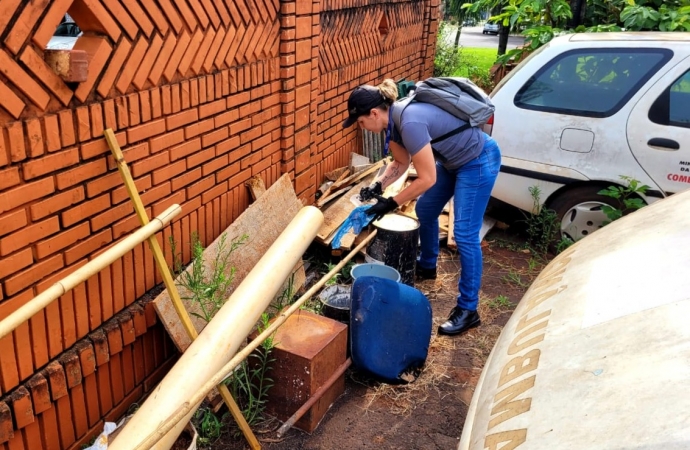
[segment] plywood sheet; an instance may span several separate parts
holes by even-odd
[[[289,175],[285,174],[261,195],[224,231],[227,243],[246,234],[248,239],[231,256],[230,263],[235,269],[234,280],[227,293],[226,299],[253,268],[266,251],[302,208],[302,204],[295,194]],[[166,289],[153,301],[157,314],[179,350],[184,351],[191,343],[180,321],[169,297],[168,291]],[[207,269],[211,268],[212,262],[217,253],[221,237],[220,236],[204,250],[204,263]],[[183,299],[186,308],[192,317],[192,322],[199,333],[207,323],[203,320],[192,315],[199,312],[198,305]],[[304,268],[301,264],[297,272],[301,272],[301,283],[298,285],[300,275],[295,276],[295,286],[301,286],[304,281]],[[187,296],[180,288],[181,297]]]

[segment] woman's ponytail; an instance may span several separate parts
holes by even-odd
[[[382,83],[377,86],[380,92],[385,99],[385,103],[389,106],[393,104],[397,100],[398,94],[398,89],[396,83],[391,79],[385,79]]]

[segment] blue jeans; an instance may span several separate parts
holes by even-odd
[[[458,249],[461,268],[458,284],[458,292],[457,303],[460,308],[473,311],[477,310],[483,265],[479,234],[490,195],[499,171],[501,162],[500,149],[494,140],[487,136],[484,147],[479,156],[453,172],[436,163],[437,177],[435,185],[421,195],[416,205],[416,213],[420,223],[420,235],[421,251],[417,263],[420,267],[430,269],[436,267],[439,250],[439,224],[438,217],[450,198],[454,196],[454,226],[453,230]]]

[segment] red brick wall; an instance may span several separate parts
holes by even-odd
[[[184,262],[190,259],[190,236],[195,232],[208,244],[250,204],[244,182],[253,175],[261,175],[268,186],[286,172],[294,179],[295,190],[305,202],[311,202],[324,173],[347,163],[350,152],[361,149],[357,129],[341,130],[347,94],[357,84],[381,81],[384,77],[418,79],[431,75],[438,0],[381,2],[354,0],[298,1],[238,0],[1,0],[0,5],[0,319],[4,317],[137,227],[138,223],[102,133],[105,128],[114,129],[150,217],[178,202],[184,212],[157,236],[169,256],[168,237],[180,242]],[[104,420],[116,420],[163,376],[178,355],[144,294],[161,282],[148,247],[143,244],[62,297],[0,341],[0,449],[77,448],[101,430]],[[61,18],[67,10],[85,32],[74,47],[87,53],[89,63],[85,82],[65,83],[44,61],[44,49]]]

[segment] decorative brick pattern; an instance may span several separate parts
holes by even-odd
[[[309,205],[324,173],[347,164],[350,152],[360,149],[357,129],[342,130],[347,93],[359,83],[379,83],[384,77],[418,79],[431,74],[438,1],[335,0],[36,0],[29,2],[2,0],[0,4],[0,299],[0,319],[75,270],[138,226],[138,221],[102,133],[105,128],[113,128],[150,218],[176,202],[184,212],[157,235],[170,261],[169,237],[179,243],[184,264],[191,260],[191,233],[198,233],[204,243],[214,240],[251,202],[244,181],[257,174],[270,186],[283,174],[289,174],[299,197]],[[162,282],[148,247],[142,244],[45,308],[0,342],[0,448],[78,448],[101,431],[104,420],[116,420],[163,376],[177,356],[152,308],[136,300]],[[88,66],[84,82],[67,83],[46,64],[43,49],[66,11],[86,32],[73,47],[87,55]]]

